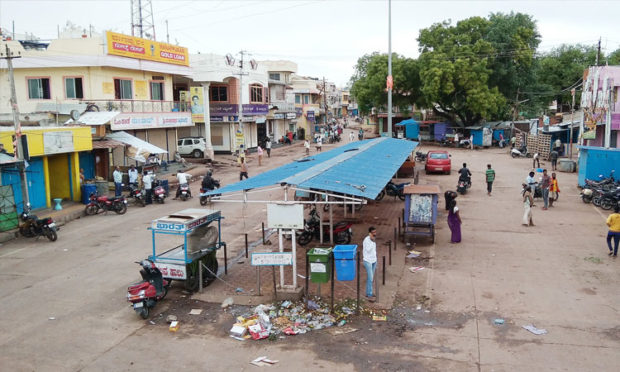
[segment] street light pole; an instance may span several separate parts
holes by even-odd
[[[387,86],[388,90],[388,113],[387,117],[388,121],[387,129],[389,137],[392,137],[392,87],[393,82],[392,75],[392,64],[391,31],[391,0],[388,0],[388,23],[389,27],[388,38],[389,39],[388,44],[388,82]]]

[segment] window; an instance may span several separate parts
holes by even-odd
[[[444,153],[431,153],[429,157],[432,159],[448,159],[448,154]]]
[[[50,90],[50,82],[49,78],[33,78],[28,80],[28,91],[30,99],[51,99]]]
[[[114,79],[115,99],[133,99],[132,88],[132,81],[127,79]]]
[[[269,79],[274,80],[280,81],[280,73],[270,73],[269,75]]]
[[[162,82],[150,82],[151,98],[151,100],[155,100],[162,101],[164,100],[164,83]]]
[[[297,94],[295,96],[295,103],[297,104],[301,104],[301,95]]]
[[[263,87],[259,85],[251,85],[250,88],[250,102],[258,102],[262,103],[263,101]]]
[[[227,86],[212,86],[210,89],[211,101],[216,102],[226,102],[228,101],[227,92]]]
[[[309,104],[309,95],[304,95],[303,98],[304,104]]]
[[[83,91],[82,78],[67,77],[65,80],[65,95],[67,99],[80,99],[84,98]]]

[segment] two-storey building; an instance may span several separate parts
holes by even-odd
[[[262,61],[260,63],[265,65],[269,75],[268,86],[269,84],[269,109],[270,109],[265,130],[265,135],[270,137],[272,141],[280,139],[289,132],[295,133],[297,129],[297,117],[295,109],[295,97],[291,83],[292,75],[297,72],[297,64],[290,61]],[[261,134],[259,131],[259,139]]]

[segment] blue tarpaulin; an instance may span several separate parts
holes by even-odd
[[[324,153],[318,153],[312,156],[306,157],[285,165],[213,191],[208,194],[222,194],[277,185],[291,185],[300,188],[327,191],[370,199],[374,199],[391,179],[403,163],[417,146],[417,142],[392,138],[382,137],[378,138],[350,143]]]

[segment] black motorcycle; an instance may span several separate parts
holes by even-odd
[[[129,188],[129,196],[133,198],[134,202],[134,204],[139,205],[143,207],[146,205],[145,200],[145,191],[139,188],[134,184],[130,184]]]
[[[416,152],[415,155],[415,161],[417,161],[424,162],[426,160],[427,156],[427,154],[422,152]]]
[[[401,200],[405,200],[404,187],[410,184],[408,183],[404,183],[396,184],[390,181],[382,191],[378,195],[375,200],[378,201],[382,200],[386,194],[389,196],[397,197]]]
[[[469,177],[465,178],[464,177],[460,177],[458,181],[457,188],[457,192],[463,195],[467,193],[467,188],[468,190],[471,186],[471,180]]]
[[[298,244],[302,246],[307,245],[313,238],[320,239],[320,220],[315,209],[310,211],[310,219],[304,222],[304,230],[298,230],[296,234]],[[352,237],[352,227],[353,223],[344,221],[333,224],[334,244],[350,244]],[[323,225],[323,235],[324,241],[328,242],[330,239],[329,225]]]
[[[56,225],[51,217],[40,219],[35,215],[30,213],[31,211],[31,207],[29,203],[27,203],[20,217],[23,222],[20,226],[19,229],[20,234],[25,237],[35,237],[44,236],[53,242],[57,240],[57,232],[59,229]]]

